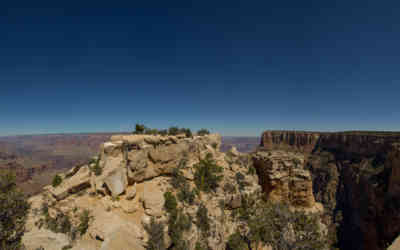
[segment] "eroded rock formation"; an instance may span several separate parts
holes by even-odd
[[[243,229],[243,224],[230,218],[230,214],[242,205],[242,197],[262,192],[256,174],[248,174],[251,163],[250,157],[240,153],[233,149],[226,154],[219,151],[221,137],[215,133],[210,135],[187,138],[183,135],[169,136],[126,135],[115,136],[101,146],[100,154],[88,164],[74,167],[66,173],[60,175],[63,181],[58,187],[47,186],[44,193],[31,198],[32,210],[27,223],[27,236],[23,238],[27,249],[36,249],[41,246],[47,249],[61,249],[68,243],[74,249],[145,249],[150,236],[145,229],[153,219],[167,225],[168,215],[164,207],[166,202],[164,194],[169,191],[177,197],[184,187],[193,193],[196,188],[194,180],[195,165],[209,156],[215,164],[222,167],[221,180],[215,191],[210,193],[203,192],[190,202],[179,202],[178,207],[180,213],[187,215],[192,225],[184,234],[183,239],[187,240],[187,249],[195,249],[196,243],[201,240],[214,249],[224,249],[229,236],[236,232],[239,227]],[[91,218],[86,232],[73,240],[63,234],[51,232],[38,224],[51,222],[51,218],[62,218],[67,215],[71,220],[72,226],[79,226],[80,214],[85,210],[89,211]],[[201,231],[200,222],[196,221],[199,206],[205,206],[210,225],[207,234]],[[175,189],[170,182],[178,168],[184,179],[178,179],[186,185]],[[172,243],[165,226],[164,230],[166,247],[171,246]],[[40,237],[47,234],[52,240],[40,241]],[[43,214],[43,206],[48,207],[48,216]]]
[[[400,223],[398,214],[400,213],[400,173],[400,155],[398,147],[400,140],[400,134],[389,132],[350,132],[328,133],[291,131],[265,131],[260,144],[263,150],[281,150],[299,152],[304,154],[307,169],[311,171],[313,183],[313,192],[317,201],[322,203],[325,209],[324,220],[330,226],[330,230],[336,232],[338,237],[338,246],[342,249],[365,249],[369,250],[384,249],[400,234]]]
[[[316,203],[314,197],[312,187],[312,180],[310,172],[304,168],[304,157],[302,154],[282,151],[260,151],[253,155],[254,165],[258,174],[263,191],[267,200],[271,200],[288,203],[291,207],[298,208],[313,209],[317,211],[321,209],[321,205]]]

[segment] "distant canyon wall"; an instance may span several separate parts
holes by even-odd
[[[330,133],[326,132],[287,131],[266,131],[262,134],[260,146],[266,149],[285,149],[298,151],[306,153],[311,153],[318,148],[329,150],[341,151],[350,154],[359,154],[365,156],[373,156],[377,154],[386,152],[392,148],[393,148],[393,144],[400,143],[400,133],[390,132],[360,132],[356,131],[352,132],[334,132]]]
[[[390,132],[367,132],[359,131],[330,133],[298,131],[265,131],[261,136],[260,151],[283,150],[300,152],[304,154],[307,167],[312,172],[313,184],[313,192],[317,201],[323,203],[326,212],[325,217],[326,221],[336,233],[338,237],[338,246],[342,249],[353,249],[376,250],[385,249],[400,233],[400,179],[400,133]]]

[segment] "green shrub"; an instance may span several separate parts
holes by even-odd
[[[149,236],[148,244],[145,249],[152,250],[162,250],[166,249],[164,235],[164,226],[165,225],[160,222],[156,222],[154,218],[152,217],[149,225],[145,225],[145,229]]]
[[[176,213],[177,207],[177,202],[175,196],[170,192],[165,192],[164,194],[165,204],[164,202],[164,207],[168,213]]]
[[[208,215],[208,209],[202,204],[199,205],[196,215],[196,224],[199,229],[203,232],[203,234],[207,235],[209,231],[210,227]]]
[[[187,182],[186,178],[183,175],[181,171],[181,167],[182,169],[184,162],[183,164],[181,160],[181,162],[180,166],[177,167],[172,170],[171,178],[170,180],[170,184],[176,189],[182,188]]]
[[[168,233],[171,239],[172,247],[169,249],[183,250],[188,249],[188,243],[184,239],[183,232],[189,230],[192,225],[191,218],[183,213],[182,210],[177,208],[177,202],[175,196],[170,192],[166,192],[164,195],[165,201],[164,206],[168,214]]]
[[[180,129],[177,127],[175,126],[173,126],[168,129],[168,134],[171,135],[176,135],[180,133]]]
[[[192,131],[188,128],[184,130],[185,136],[188,137],[193,137]]]
[[[147,135],[155,135],[159,134],[159,131],[156,129],[154,129],[146,128],[144,133]]]
[[[43,216],[47,216],[49,215],[48,210],[48,204],[45,202],[43,202],[41,208],[42,214]]]
[[[90,211],[88,210],[84,210],[81,214],[79,218],[80,222],[77,229],[79,232],[81,236],[85,234],[86,233],[89,226],[89,222],[91,217],[90,216]]]
[[[146,128],[145,125],[142,124],[138,124],[138,122],[135,126],[135,131],[132,133],[137,134],[143,134]]]
[[[194,165],[195,170],[194,177],[195,183],[198,189],[202,191],[207,192],[215,191],[218,186],[219,183],[222,179],[222,175],[217,175],[222,172],[223,168],[215,164],[214,159],[213,161],[211,154],[207,155],[205,159],[201,159],[200,162]]]
[[[195,195],[194,191],[190,190],[189,184],[186,182],[181,188],[178,194],[177,195],[179,200],[188,204],[191,205],[194,203]]]
[[[204,129],[201,129],[197,131],[197,135],[202,136],[210,134],[209,130],[202,128]]]
[[[53,179],[52,184],[53,187],[57,187],[58,186],[62,183],[62,179],[61,176],[60,176],[57,174],[56,174]]]
[[[94,166],[92,168],[91,166],[91,170],[96,176],[100,176],[102,173],[102,168],[100,166],[100,159],[99,157],[93,162]],[[91,163],[90,163],[89,166],[93,164]]]
[[[47,229],[56,233],[60,233],[67,234],[71,240],[75,240],[77,233],[81,235],[85,234],[89,226],[89,222],[91,218],[90,215],[89,210],[85,210],[81,213],[79,217],[80,223],[75,228],[72,224],[69,215],[62,212],[58,212],[55,217],[51,217],[48,211],[48,207],[47,203],[43,203],[41,208],[43,217],[45,218],[41,218],[38,222],[34,223],[40,228],[44,225],[46,229]]]
[[[161,130],[159,132],[160,135],[164,136],[168,135],[168,131],[165,129]]]
[[[178,211],[175,217],[170,215],[168,222],[168,233],[171,239],[173,247],[173,249],[187,249],[187,244],[184,239],[183,235],[184,231],[187,231],[191,229],[192,223],[189,217],[182,212],[182,210],[178,210]]]
[[[28,211],[30,206],[26,199],[25,195],[21,191],[17,189],[15,181],[15,176],[11,173],[8,172],[4,173],[0,173],[0,249],[20,249],[22,245],[21,240],[25,230],[25,224],[27,217]]]
[[[243,190],[245,186],[246,185],[244,181],[245,177],[242,173],[238,172],[235,175],[236,180],[239,186],[239,190]]]
[[[223,188],[225,192],[231,194],[235,193],[236,189],[236,187],[230,182],[226,182]]]
[[[229,250],[245,250],[249,249],[247,243],[240,233],[237,232],[231,235],[230,236],[226,245],[226,249]]]
[[[56,219],[58,223],[58,232],[64,233],[65,234],[70,232],[72,227],[71,220],[70,222],[70,218],[67,214],[61,213],[60,213],[58,218],[56,218]]]
[[[69,234],[72,230],[72,225],[70,219],[68,215],[63,213],[58,213],[55,218],[51,217],[48,213],[44,212],[44,220],[42,219],[38,222],[40,222],[40,226],[43,225],[48,229],[56,233],[60,233]]]
[[[209,248],[203,243],[198,241],[197,243],[196,241],[195,250],[208,250]]]
[[[247,174],[250,175],[255,175],[256,174],[256,170],[254,166],[249,166]]]
[[[250,230],[247,235],[241,236],[247,239],[251,243],[258,245],[259,242],[271,245],[275,249],[323,249],[326,239],[319,233],[318,219],[318,215],[314,214],[306,214],[303,212],[292,212],[286,204],[278,203],[275,204],[269,201],[264,201],[258,197],[254,197],[242,196],[242,206],[233,212],[233,217],[238,219],[247,224]],[[293,228],[294,236],[288,238],[282,233],[289,230],[290,224]]]

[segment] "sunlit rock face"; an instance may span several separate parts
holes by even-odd
[[[149,241],[149,235],[146,230],[152,219],[164,225],[165,249],[172,247],[167,225],[169,215],[165,208],[165,192],[172,192],[177,198],[182,190],[172,185],[173,171],[180,167],[181,175],[189,190],[194,192],[197,187],[194,178],[196,164],[208,157],[222,170],[219,184],[215,191],[195,196],[193,203],[188,204],[179,200],[178,209],[193,220],[192,225],[181,237],[189,242],[186,249],[195,249],[198,241],[205,242],[214,249],[225,249],[228,237],[244,227],[229,215],[242,206],[242,197],[262,193],[257,174],[249,174],[252,163],[249,155],[243,154],[234,149],[230,150],[227,154],[220,152],[221,136],[217,134],[189,137],[184,136],[118,135],[114,136],[100,147],[99,155],[87,164],[74,167],[64,174],[59,174],[63,181],[57,187],[47,186],[42,193],[31,198],[32,206],[29,217],[26,236],[23,241],[28,250],[35,250],[42,245],[50,249],[61,249],[71,245],[73,250],[84,249],[105,249],[109,250],[130,249],[146,249]],[[46,218],[41,211],[44,205],[48,206],[48,215],[53,218],[69,217],[73,228],[79,227],[81,212],[89,211],[91,218],[86,232],[73,240],[66,234],[56,234],[39,225],[38,221]],[[200,204],[207,208],[210,225],[209,234],[204,235],[195,222]],[[242,176],[241,181],[242,186],[238,186],[237,175]],[[42,240],[45,235],[49,236],[46,241]]]
[[[292,207],[297,208],[305,208],[309,209],[313,208],[317,209],[318,206],[315,201],[312,189],[312,180],[310,172],[304,168],[304,157],[302,154],[282,151],[270,151],[266,152],[260,151],[253,155],[254,165],[257,171],[263,191],[267,200],[270,200],[287,203]]]
[[[312,179],[313,191],[315,199],[324,205],[324,221],[330,225],[330,229],[337,232],[339,249],[365,249],[369,250],[384,249],[400,234],[400,223],[398,214],[400,213],[400,167],[400,155],[399,151],[400,139],[400,133],[388,132],[359,132],[361,131],[330,133],[291,131],[265,131],[262,136],[260,147],[262,151],[282,150],[304,154],[305,168],[310,170]],[[263,183],[263,187],[268,191],[268,187]]]

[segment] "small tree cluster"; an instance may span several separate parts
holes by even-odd
[[[195,250],[208,250],[211,248],[203,242],[198,241],[197,243],[196,241]]]
[[[212,159],[212,155],[208,154],[205,159],[201,159],[200,162],[194,165],[195,171],[194,176],[194,180],[196,185],[198,189],[202,191],[207,192],[215,191],[218,186],[219,183],[222,179],[222,175],[218,175],[224,170],[221,166],[216,165],[215,161]]]
[[[252,165],[250,165],[248,169],[248,170],[247,174],[250,175],[255,175],[256,174],[256,170],[254,166]]]
[[[149,236],[149,239],[147,244],[146,249],[151,250],[162,250],[166,249],[164,235],[164,224],[160,222],[156,222],[153,216],[149,225],[145,225],[145,229]]]
[[[44,218],[45,219],[40,219],[37,223],[37,224],[39,228],[43,226],[44,225],[46,229],[48,229],[56,233],[63,233],[65,234],[71,232],[72,225],[70,219],[68,215],[61,212],[57,213],[56,217],[51,217],[48,211],[48,205],[47,203],[43,203],[41,208]]]
[[[188,249],[188,244],[184,238],[183,233],[186,231],[190,230],[192,223],[190,217],[184,214],[181,209],[178,209],[176,215],[170,215],[168,222],[168,233],[171,239],[172,243],[172,248],[170,249],[183,250]]]
[[[177,201],[174,195],[170,192],[165,192],[164,194],[164,198],[165,202],[164,203],[164,207],[167,212],[167,213],[171,214],[175,214],[177,209]]]
[[[155,135],[159,134],[159,131],[156,129],[154,129],[147,127],[143,124],[136,124],[135,127],[135,131],[133,131],[133,134],[140,134]]]
[[[55,187],[59,186],[62,182],[62,177],[57,174],[56,174],[53,179],[52,182],[52,186]]]
[[[185,134],[186,137],[192,137],[192,133],[190,129],[188,128],[180,128],[176,126],[173,126],[168,129],[161,129],[161,130],[149,128],[142,124],[136,124],[135,127],[135,131],[133,131],[133,134],[138,134],[157,135],[163,135],[161,136],[172,135]]]
[[[177,207],[177,202],[175,196],[171,192],[167,192],[163,194],[165,199],[164,207],[168,213],[169,216],[168,221],[168,233],[171,239],[172,245],[171,249],[182,250],[187,249],[188,243],[184,240],[183,233],[186,231],[190,230],[192,225],[191,218],[183,213],[183,211]]]
[[[185,134],[186,137],[192,137],[192,133],[190,129],[188,128],[180,128],[175,126],[168,128],[168,135],[172,135]]]
[[[242,173],[238,172],[235,174],[236,182],[237,182],[239,186],[239,190],[241,190],[241,191],[245,189],[243,188],[247,185],[245,181],[244,182],[245,177]]]
[[[43,225],[47,229],[48,229],[56,233],[60,233],[67,234],[74,241],[78,232],[81,236],[86,233],[89,226],[89,223],[91,218],[89,210],[84,210],[79,216],[79,223],[76,227],[71,223],[71,219],[69,215],[65,213],[61,212],[57,212],[56,217],[51,217],[49,213],[49,209],[48,205],[45,201],[41,206],[42,215],[45,216],[35,223],[40,229]]]
[[[230,182],[226,182],[224,185],[223,189],[226,193],[231,194],[232,194],[236,192],[236,188],[235,185],[234,185]]]
[[[184,178],[182,171],[180,170],[186,166],[186,161],[184,158],[177,167],[173,169],[171,177],[170,182],[173,187],[179,191],[177,195],[179,200],[185,202],[189,204],[193,204],[195,197],[195,192],[191,189],[189,184],[185,177]]]
[[[175,167],[172,171],[170,182],[171,185],[176,189],[182,188],[187,182],[186,178],[184,177],[182,172],[181,169],[186,167],[186,159],[182,159],[177,167]]]
[[[202,136],[210,134],[209,130],[208,130],[204,128],[201,129],[197,131],[197,135]]]
[[[196,224],[198,228],[202,231],[204,235],[207,235],[210,229],[210,225],[208,215],[208,209],[202,204],[199,205],[196,215]]]
[[[25,224],[27,217],[28,211],[30,206],[22,192],[17,189],[15,181],[15,177],[12,173],[6,172],[8,173],[1,173],[0,176],[0,249],[19,249],[22,247],[21,240],[25,230]]]
[[[102,168],[100,166],[100,159],[99,157],[96,159],[94,159],[89,162],[89,166],[91,171],[97,176],[100,176],[102,173]]]
[[[77,228],[81,236],[85,234],[86,233],[89,226],[89,223],[91,218],[89,210],[87,210],[85,209],[81,214],[79,217],[80,221],[80,222]]]
[[[325,240],[319,229],[318,222],[318,215],[314,214],[307,214],[303,212],[292,212],[286,204],[280,203],[275,204],[268,201],[264,201],[258,197],[254,197],[242,196],[242,206],[234,211],[233,216],[238,219],[247,224],[250,230],[246,235],[241,235],[241,237],[250,243],[257,245],[260,243],[271,245],[274,250],[287,249],[324,249]],[[238,240],[238,235],[234,235],[231,241]],[[288,237],[288,233],[293,234]]]
[[[132,133],[137,134],[144,134],[146,128],[145,125],[141,124],[136,124],[135,127],[135,131]]]
[[[245,250],[249,249],[248,244],[246,241],[245,237],[244,237],[238,232],[235,233],[231,235],[230,236],[227,243],[226,244],[226,249],[229,250]]]

